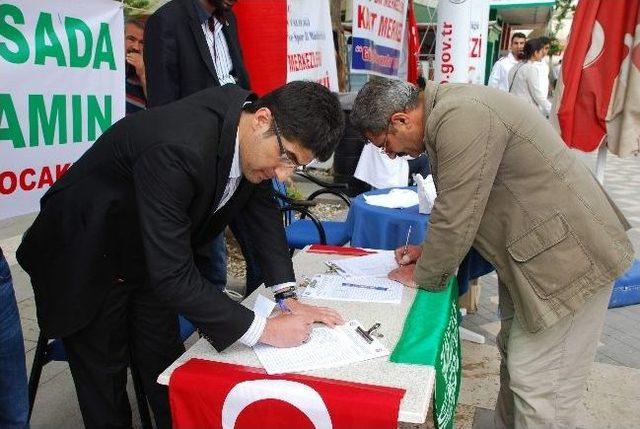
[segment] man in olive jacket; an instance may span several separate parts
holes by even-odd
[[[472,245],[498,271],[501,327],[497,342],[502,356],[501,385],[495,416],[496,427],[526,427],[567,428],[575,426],[575,409],[581,399],[602,326],[614,279],[628,269],[634,252],[625,232],[630,226],[589,171],[563,143],[559,135],[535,109],[513,96],[491,88],[464,84],[438,85],[429,81],[424,92],[403,81],[377,80],[368,83],[359,93],[351,114],[352,123],[376,146],[383,148],[390,157],[405,153],[415,156],[427,150],[438,195],[431,213],[428,237],[421,247],[410,247],[406,255],[400,248],[396,252],[398,262],[403,266],[388,275],[406,285],[433,291],[442,289]]]

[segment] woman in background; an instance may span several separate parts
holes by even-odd
[[[540,87],[539,69],[535,66],[535,62],[541,61],[545,55],[545,45],[543,40],[537,39],[533,39],[526,42],[523,49],[520,54],[520,59],[522,61],[510,69],[508,77],[509,81],[509,92],[526,100],[537,107],[544,116],[549,116],[551,108],[551,103],[547,98],[548,90]]]

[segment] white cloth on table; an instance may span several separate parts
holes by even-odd
[[[367,204],[389,208],[408,208],[419,204],[418,194],[414,191],[410,189],[391,189],[388,193],[373,195],[364,195],[364,198]]]
[[[414,177],[417,186],[417,190],[419,201],[419,213],[424,214],[430,214],[436,199],[437,194],[432,174],[424,178],[419,174],[416,174]]]

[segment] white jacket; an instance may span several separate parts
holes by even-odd
[[[538,67],[530,61],[524,63],[520,63],[512,68],[509,73],[509,92],[520,97],[537,106],[543,115],[548,116],[551,109],[551,103],[547,98],[548,88],[544,89],[540,87],[540,72]]]

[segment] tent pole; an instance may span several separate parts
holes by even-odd
[[[607,141],[605,137],[598,150],[595,170],[595,174],[597,179],[601,185],[604,185],[604,176],[606,163],[607,151]]]

